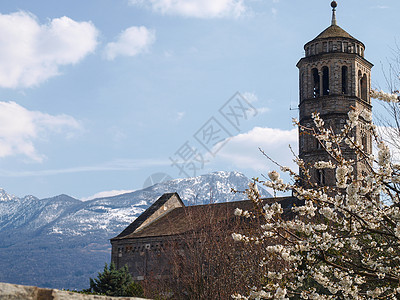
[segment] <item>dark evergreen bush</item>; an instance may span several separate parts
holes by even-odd
[[[98,277],[94,279],[90,278],[90,288],[84,292],[99,294],[101,295],[114,296],[141,297],[143,296],[143,290],[139,283],[134,282],[128,270],[127,265],[120,269],[116,269],[115,265],[112,262],[109,267],[106,262],[104,269],[102,273],[98,272]]]

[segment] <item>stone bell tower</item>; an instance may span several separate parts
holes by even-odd
[[[342,128],[348,118],[347,114],[353,107],[360,111],[371,112],[372,107],[370,98],[371,80],[371,69],[373,65],[364,58],[365,45],[337,25],[336,16],[337,4],[335,0],[331,4],[333,9],[331,25],[311,41],[304,45],[305,57],[301,58],[297,65],[299,69],[300,96],[299,111],[299,121],[302,126],[314,127],[313,121],[311,117],[312,113],[318,112],[325,123],[325,128],[332,128],[336,133]],[[306,164],[312,164],[317,161],[327,161],[331,160],[317,140],[310,135],[299,132],[299,157],[304,160]],[[309,168],[313,183],[329,186],[335,186],[335,170]],[[362,130],[364,124],[371,121],[360,118],[360,125],[353,129],[352,136],[362,145],[367,153],[372,153],[372,138]],[[353,174],[357,178],[366,172],[366,164],[354,151],[347,147],[344,151],[345,157],[356,161]]]

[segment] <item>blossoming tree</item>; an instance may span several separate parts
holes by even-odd
[[[314,136],[328,155],[329,160],[316,162],[312,165],[308,165],[299,158],[295,158],[301,175],[287,167],[280,166],[281,171],[289,174],[293,180],[289,183],[284,183],[277,171],[271,171],[265,181],[256,180],[246,192],[255,205],[255,213],[236,209],[235,214],[244,218],[262,218],[262,234],[256,236],[252,235],[232,234],[235,241],[246,243],[260,243],[273,240],[273,244],[265,248],[266,255],[260,264],[267,267],[270,260],[281,260],[282,266],[278,273],[265,271],[263,286],[254,289],[247,295],[232,295],[236,299],[349,299],[398,299],[400,295],[400,165],[392,162],[389,147],[378,134],[369,112],[352,110],[348,114],[348,121],[338,133],[325,125],[318,113],[313,115],[314,126],[310,128],[303,127],[295,120],[299,130]],[[264,205],[257,190],[256,181],[274,190],[283,192],[292,191],[293,195],[305,203],[292,208],[291,212],[284,211],[279,203]],[[364,151],[362,144],[354,138],[353,129],[358,125],[360,116],[368,122],[363,125],[373,138],[378,152],[375,156]],[[335,170],[336,186],[321,186],[311,181],[310,168]],[[345,148],[354,150],[367,166],[368,172],[355,177],[353,167],[356,161],[346,158],[344,152]],[[396,104],[400,101],[400,96],[372,90],[371,97]]]

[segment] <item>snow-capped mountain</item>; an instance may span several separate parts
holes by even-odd
[[[65,195],[44,199],[39,199],[33,196],[19,198],[8,194],[0,188],[0,264],[3,268],[0,272],[0,281],[23,284],[27,284],[55,288],[74,288],[81,289],[88,287],[88,277],[96,277],[96,272],[102,269],[104,263],[110,261],[110,248],[109,239],[117,235],[164,193],[177,192],[187,205],[195,205],[220,202],[243,200],[245,195],[239,193],[233,194],[230,189],[243,190],[247,188],[250,180],[242,174],[237,172],[216,172],[192,178],[178,179],[156,184],[143,190],[111,197],[99,198],[84,202]],[[266,197],[270,196],[264,189],[259,190]]]
[[[4,189],[0,188],[0,202],[4,202],[18,200],[18,198],[16,196],[8,194]]]

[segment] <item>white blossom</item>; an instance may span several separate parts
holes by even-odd
[[[243,212],[243,210],[238,208],[236,208],[234,212],[235,215],[237,216],[241,216]]]
[[[286,289],[278,288],[275,293],[274,298],[275,299],[287,299],[289,298],[285,298],[285,297],[287,293]]]
[[[381,142],[378,146],[379,149],[378,154],[378,164],[381,166],[387,166],[390,162],[390,157],[391,157],[389,148],[385,143]]]
[[[278,180],[280,177],[279,173],[275,171],[272,171],[268,173],[269,178],[273,181],[273,182]]]
[[[372,114],[371,112],[367,110],[363,110],[360,115],[364,120],[368,122],[372,122]]]
[[[331,161],[326,162],[324,161],[319,161],[314,164],[314,167],[317,169],[334,169],[335,167],[332,163]]]
[[[372,90],[371,92],[371,96],[372,98],[381,100],[387,102],[393,102],[395,103],[400,102],[400,96],[397,94],[392,94],[386,93],[382,91]]]
[[[355,126],[358,120],[359,114],[356,110],[351,110],[348,114],[350,122],[351,122],[353,127]]]
[[[336,176],[337,186],[340,188],[344,188],[347,186],[346,184],[348,172],[349,171],[347,167],[345,166],[338,166],[336,170]]]
[[[289,209],[284,209],[281,200],[263,202],[255,184],[251,185],[246,193],[259,209],[260,233],[254,233],[247,236],[237,233],[232,234],[233,240],[262,245],[265,255],[258,265],[265,269],[265,286],[256,287],[246,296],[236,295],[237,299],[288,299],[294,296],[304,299],[398,299],[400,291],[400,164],[393,164],[389,147],[379,136],[369,111],[352,109],[348,114],[348,119],[341,129],[336,131],[324,128],[325,123],[318,113],[312,114],[313,122],[311,129],[303,126],[300,130],[309,133],[320,142],[327,154],[327,158],[309,165],[297,156],[294,160],[301,171],[303,184],[298,183],[300,176],[286,167],[281,167],[281,171],[288,172],[292,177],[293,183],[284,183],[278,172],[273,171],[268,174],[269,180],[263,183],[277,192],[291,192],[299,200]],[[311,172],[316,169],[330,169],[336,182],[336,186],[320,186],[308,183],[313,177]],[[358,123],[363,133],[371,137],[378,149],[377,155],[367,152],[360,143],[360,137],[354,128]],[[370,96],[389,102],[400,102],[398,95],[372,91]],[[246,218],[252,213],[237,209],[235,215]],[[357,155],[349,157],[349,149]],[[317,289],[312,279],[321,286]]]

